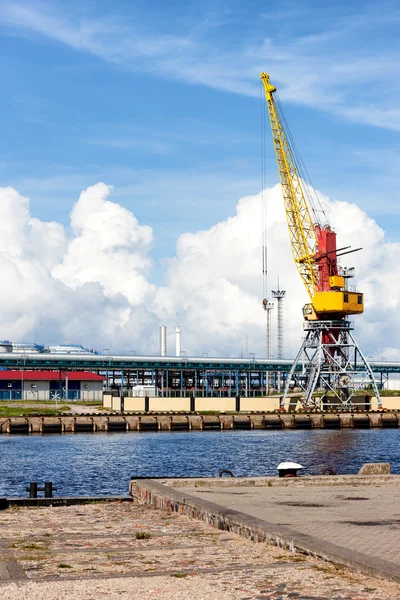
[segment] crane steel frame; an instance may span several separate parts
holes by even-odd
[[[269,114],[273,143],[276,157],[293,256],[298,271],[312,303],[304,307],[303,312],[306,335],[301,348],[292,366],[281,400],[281,407],[285,408],[293,380],[297,378],[298,387],[302,390],[302,402],[305,408],[321,408],[328,404],[351,409],[353,396],[362,388],[368,385],[374,391],[380,408],[382,403],[377,385],[372,370],[351,333],[353,326],[348,319],[349,315],[363,312],[363,295],[358,292],[348,291],[347,278],[338,275],[336,240],[336,235],[329,225],[322,226],[318,223],[313,223],[300,176],[274,97],[277,88],[270,83],[269,75],[263,72],[261,76]],[[294,373],[303,359],[303,377],[297,377]],[[363,373],[362,378],[357,368],[357,359],[361,362]],[[322,390],[322,397],[315,394],[317,389]]]
[[[378,407],[381,406],[380,396],[371,367],[359,347],[351,332],[354,328],[353,324],[347,320],[339,321],[315,321],[305,322],[304,326],[307,333],[289,372],[282,398],[284,402],[288,398],[294,381],[302,392],[305,406],[322,410],[342,408],[348,409],[353,407],[353,398],[355,394],[373,382],[373,386],[378,402]],[[302,373],[295,372],[302,363]],[[315,395],[317,388],[323,392],[319,395]],[[329,341],[323,341],[324,336]]]

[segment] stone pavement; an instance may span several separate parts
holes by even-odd
[[[36,599],[57,600],[87,600],[131,598],[169,600],[216,600],[287,599],[312,600],[400,600],[400,585],[359,575],[318,559],[297,555],[277,547],[254,543],[236,535],[215,529],[205,523],[182,516],[131,503],[114,502],[107,504],[93,504],[63,507],[35,508],[12,508],[0,512],[0,596],[2,600]]]
[[[323,548],[325,542],[336,546],[337,550],[347,556],[353,555],[367,564],[381,566],[400,577],[400,485],[380,484],[331,485],[333,478],[329,481],[330,485],[301,485],[298,478],[294,485],[280,486],[264,486],[237,485],[238,479],[230,485],[226,480],[219,487],[215,482],[208,487],[206,481],[195,484],[188,479],[184,489],[184,495],[214,503],[223,509],[233,510],[266,522],[268,527],[275,526],[307,536]],[[178,490],[183,491],[180,481]],[[174,487],[172,480],[168,485]]]

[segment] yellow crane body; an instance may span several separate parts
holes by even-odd
[[[317,292],[314,294],[312,303],[316,313],[319,314],[327,313],[336,315],[345,313],[346,314],[357,314],[362,313],[364,309],[363,300],[363,294],[356,292],[341,291],[331,291]]]

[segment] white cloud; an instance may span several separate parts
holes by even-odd
[[[182,327],[184,348],[190,356],[207,352],[211,355],[238,356],[248,340],[248,350],[260,357],[265,356],[265,315],[261,306],[261,195],[239,199],[236,214],[204,231],[183,234],[178,238],[176,256],[169,261],[166,286],[150,285],[152,233],[150,226],[140,224],[132,213],[110,199],[111,187],[99,182],[83,192],[71,212],[71,227],[66,231],[60,224],[43,222],[29,216],[29,201],[12,188],[0,188],[0,276],[2,283],[2,338],[16,341],[32,339],[44,343],[71,342],[88,344],[89,336],[93,347],[119,352],[158,353],[158,326],[165,323],[169,329],[169,350],[173,355],[173,331],[178,320]],[[363,246],[363,251],[347,257],[345,264],[357,266],[358,286],[366,295],[366,314],[357,319],[357,334],[367,355],[377,356],[387,348],[387,358],[395,357],[400,331],[397,317],[400,306],[399,283],[400,279],[399,244],[386,243],[383,230],[356,205],[332,201],[322,195],[322,201],[329,218],[338,233],[339,246]],[[284,303],[286,356],[293,356],[299,344],[302,333],[301,307],[307,298],[292,260],[280,189],[276,186],[267,190],[270,288],[275,288],[279,271],[281,287],[288,291]]]
[[[144,302],[152,288],[147,281],[151,266],[149,251],[154,238],[150,226],[140,226],[133,214],[121,206],[107,200],[112,188],[100,183],[83,191],[71,214],[71,224],[74,236],[70,242],[60,264],[56,265],[51,273],[53,277],[60,280],[73,289],[85,283],[99,282],[108,298],[120,293],[128,299],[131,306]]]

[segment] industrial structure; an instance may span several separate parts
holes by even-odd
[[[347,318],[351,315],[361,314],[365,308],[363,294],[350,288],[348,282],[355,270],[341,269],[337,258],[360,249],[352,250],[348,247],[336,248],[336,234],[329,224],[318,197],[312,186],[306,183],[309,179],[284,118],[282,110],[276,96],[277,88],[272,85],[268,74],[262,73],[261,78],[265,93],[274,148],[277,162],[294,261],[310,299],[303,309],[305,337],[301,348],[292,366],[282,397],[282,407],[287,400],[291,382],[294,377],[301,390],[304,407],[321,407],[325,404],[351,408],[356,392],[370,386],[381,405],[378,389],[371,368],[352,335],[353,325]],[[296,375],[297,367],[304,358],[304,368],[301,376]],[[322,392],[322,396],[317,394],[317,390]],[[360,370],[364,373],[360,378]]]
[[[181,328],[178,324],[176,327],[175,333],[176,339],[176,356],[179,357],[181,356]]]
[[[160,329],[160,356],[167,356],[167,327],[161,324]]]
[[[67,344],[49,345],[47,346],[43,344],[33,343],[12,342],[8,340],[0,341],[0,352],[14,352],[32,354],[32,353],[57,354],[98,354],[97,351],[88,349],[78,344]]]
[[[17,370],[22,380],[28,380],[33,371],[41,370],[52,371],[57,380],[65,378],[65,373],[84,371],[103,375],[105,380],[105,389],[109,389],[118,395],[129,394],[131,389],[137,385],[156,386],[160,397],[188,396],[233,397],[265,396],[267,391],[267,374],[272,388],[276,389],[276,380],[280,374],[285,385],[296,391],[296,379],[302,375],[302,364],[297,362],[295,377],[290,376],[294,360],[282,359],[235,358],[142,356],[101,354],[95,355],[67,355],[0,353],[0,370],[5,369]],[[371,362],[371,366],[378,379],[380,388],[392,388],[391,380],[400,380],[400,362],[381,361]],[[360,362],[356,367],[361,381],[363,377],[363,366]]]
[[[277,300],[277,353],[276,355],[278,359],[283,358],[284,331],[283,310],[283,300],[286,294],[286,291],[280,289],[278,280],[278,290],[272,290],[272,294],[273,298]]]

